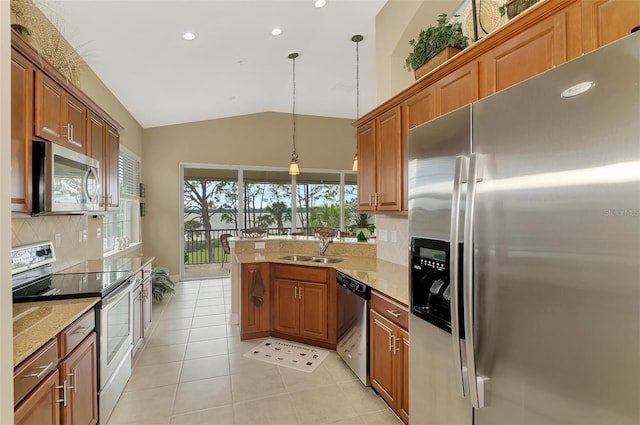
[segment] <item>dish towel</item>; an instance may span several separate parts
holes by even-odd
[[[252,287],[251,294],[251,298],[253,303],[258,307],[262,305],[264,300],[264,294],[265,290],[262,279],[261,275],[260,270],[256,270]]]

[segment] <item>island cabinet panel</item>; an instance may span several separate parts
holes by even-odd
[[[585,53],[610,43],[629,34],[632,28],[640,25],[640,1],[636,0],[582,0],[582,19],[583,23],[582,44]]]
[[[320,340],[326,340],[328,336],[327,315],[327,284],[306,282],[299,285],[299,297],[300,319],[299,334],[301,337]]]
[[[254,338],[268,335],[271,330],[271,304],[272,302],[270,280],[270,268],[269,263],[249,263],[241,265],[241,286],[240,291],[241,301],[240,310],[241,340]],[[261,285],[263,292],[263,304],[258,306],[253,300],[252,294],[258,294],[262,290],[257,286]]]
[[[357,177],[358,181],[358,210],[361,212],[371,212],[375,211],[375,205],[372,201],[376,191],[376,130],[375,121],[371,121],[357,129],[357,143],[358,165]]]
[[[59,372],[56,370],[45,378],[36,389],[15,409],[14,416],[14,425],[31,425],[35,424],[42,425],[59,425],[61,421],[59,397],[60,392],[58,388]]]
[[[475,101],[478,100],[478,63],[474,61],[452,72],[442,79],[437,82],[433,87],[436,96],[437,114],[442,115]]]
[[[33,127],[34,95],[34,69],[30,61],[13,49],[11,55],[11,210],[19,212],[31,212],[31,151]]]
[[[300,310],[298,300],[298,283],[294,281],[290,281],[285,279],[274,279],[274,330],[281,332],[296,335],[299,333],[299,322]]]

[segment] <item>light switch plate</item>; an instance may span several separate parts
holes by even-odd
[[[61,247],[62,239],[62,235],[60,234],[55,234],[54,241],[55,239],[55,247],[57,248]]]
[[[397,232],[396,230],[392,230],[391,233],[391,241],[392,243],[396,243],[397,241]]]
[[[383,229],[379,229],[378,232],[377,239],[382,242],[386,242],[388,237],[388,233],[387,230]]]
[[[255,249],[265,249],[265,243],[263,242],[256,242],[255,245]]]

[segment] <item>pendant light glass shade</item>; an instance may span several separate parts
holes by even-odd
[[[295,141],[296,135],[295,112],[295,59],[300,55],[294,52],[288,55],[288,58],[292,60],[293,89],[292,114],[292,118],[293,136],[292,138],[293,150],[290,163],[289,172],[290,175],[299,175],[300,173],[298,162],[298,156],[296,152],[296,148]]]
[[[355,34],[357,35],[352,36],[351,40],[356,44],[356,121],[359,117],[359,42],[363,41],[363,36],[359,34]],[[352,167],[352,171],[358,171],[358,162],[357,151],[353,160]]]

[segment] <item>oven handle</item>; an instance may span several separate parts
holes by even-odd
[[[109,305],[118,302],[122,298],[127,295],[127,293],[131,291],[132,285],[132,281],[136,279],[128,278],[114,291],[102,299],[102,303],[103,309]]]
[[[451,331],[454,366],[454,373],[456,392],[462,397],[466,397],[462,359],[462,349],[460,336],[459,309],[459,301],[460,297],[459,290],[459,266],[460,262],[458,244],[460,233],[459,225],[460,213],[460,204],[462,185],[467,182],[467,178],[468,158],[464,156],[457,156],[455,164],[451,213],[450,244],[450,289],[451,295],[450,302],[451,324]]]

